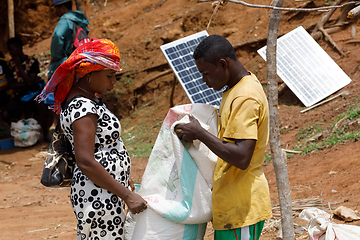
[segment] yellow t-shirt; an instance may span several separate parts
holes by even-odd
[[[242,170],[233,166],[219,158],[215,169],[213,181],[212,203],[213,213],[213,227],[217,230],[222,230],[238,228],[254,224],[258,222],[272,217],[271,205],[268,184],[262,169],[262,165],[265,159],[265,149],[268,143],[269,131],[269,126],[268,103],[262,87],[256,76],[252,74],[243,78],[232,88],[223,93],[222,100],[219,112],[218,131],[218,137],[228,142],[233,142],[228,138],[237,139],[253,139],[257,140],[253,155],[250,164],[246,170]]]

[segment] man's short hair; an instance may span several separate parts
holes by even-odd
[[[14,45],[18,47],[22,47],[23,46],[23,42],[22,42],[21,38],[17,37],[12,37],[14,38],[10,38],[7,42],[7,45]]]
[[[207,62],[215,64],[219,59],[223,58],[228,57],[234,60],[238,60],[234,49],[230,42],[225,38],[221,36],[217,35],[210,35],[199,43],[199,44],[196,48],[193,54],[193,58],[196,60],[203,57],[205,62]]]

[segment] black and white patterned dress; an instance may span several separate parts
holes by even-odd
[[[108,191],[96,185],[85,176],[76,165],[75,167],[71,187],[71,204],[77,219],[77,239],[106,240],[124,240],[125,203],[122,199]],[[63,106],[60,116],[61,127],[74,148],[72,123],[77,120],[89,114],[97,114],[98,116],[94,154],[95,158],[110,174],[115,179],[127,188],[130,172],[130,158],[120,136],[121,132],[121,126],[119,121],[115,115],[109,111],[103,103],[98,103],[81,96],[76,96]]]

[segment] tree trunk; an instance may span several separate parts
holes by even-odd
[[[276,52],[278,28],[282,16],[280,11],[276,10],[272,10],[269,25],[267,44],[267,50],[266,54],[267,68],[268,94],[270,123],[270,137],[269,139],[272,159],[276,176],[282,221],[282,231],[284,240],[295,240],[292,211],[290,191],[286,159],[280,145],[279,117],[278,114],[278,85],[276,69]],[[282,7],[284,0],[275,0],[273,6]]]
[[[84,9],[83,8],[82,4],[82,0],[75,0],[76,8],[78,10],[84,14],[86,17],[86,13]]]

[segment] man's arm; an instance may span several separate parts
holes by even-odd
[[[178,134],[180,139],[187,142],[191,142],[197,139],[204,143],[207,147],[219,157],[223,160],[236,167],[243,170],[246,170],[250,163],[256,143],[256,140],[252,139],[228,139],[234,141],[234,143],[224,141],[216,137],[204,129],[194,117],[190,115],[191,122],[187,124],[181,124],[176,126],[174,130],[180,130]]]

